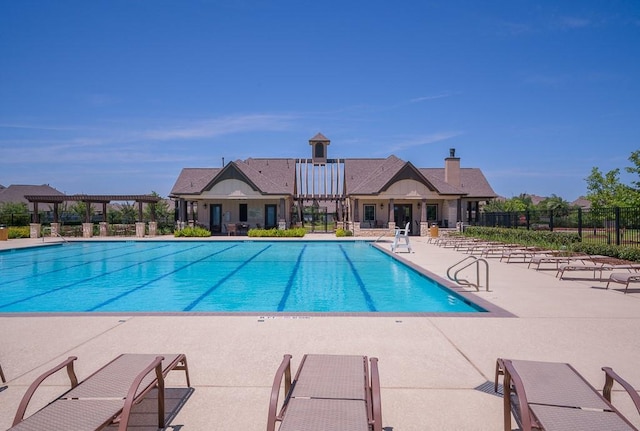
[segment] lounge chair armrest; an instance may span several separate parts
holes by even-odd
[[[162,367],[163,356],[157,356],[144,370],[140,372],[131,385],[127,394],[118,429],[120,431],[126,431],[128,426],[128,422],[131,410],[139,397],[144,395],[149,390],[157,385],[158,389],[158,414],[159,428],[164,428],[164,379]],[[142,382],[146,376],[155,370],[157,383],[144,390],[143,393],[136,395]]]
[[[374,358],[370,358],[371,368],[371,395],[373,427],[373,431],[382,431],[382,418],[381,407],[380,384],[378,365],[378,358],[372,357]]]
[[[281,420],[281,415],[279,416],[277,411],[280,388],[284,377],[285,389],[285,394],[286,398],[284,402],[286,404],[290,395],[291,387],[291,361],[292,355],[288,354],[285,354],[281,363],[275,375],[272,387],[268,415],[267,431],[275,431],[275,424],[277,420]]]
[[[502,359],[504,376],[503,383],[503,396],[505,409],[504,413],[505,417],[505,429],[510,429],[510,414],[513,407],[511,400],[511,384],[512,382],[518,399],[518,409],[517,413],[521,422],[522,431],[530,431],[533,427],[533,421],[530,412],[524,384],[519,375],[509,360]],[[508,419],[509,424],[506,423]]]
[[[602,370],[604,371],[606,376],[605,383],[603,390],[603,395],[607,400],[607,401],[611,402],[611,393],[614,381],[619,383],[626,391],[629,395],[639,413],[640,413],[640,397],[635,389],[625,380],[616,373],[609,367],[603,367]]]
[[[72,389],[79,384],[74,369],[73,364],[77,357],[71,356],[64,361],[39,376],[28,388],[20,403],[13,422],[12,426],[16,425],[23,420],[28,405],[35,392],[42,383],[46,379],[60,370],[66,367]]]

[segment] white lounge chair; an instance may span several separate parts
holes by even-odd
[[[391,246],[391,252],[397,252],[398,249],[403,248],[407,248],[408,252],[412,252],[412,250],[409,239],[410,227],[410,222],[407,223],[404,229],[397,229],[395,233],[393,244]]]

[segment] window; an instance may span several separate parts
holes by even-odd
[[[375,205],[364,205],[364,221],[374,222],[376,220],[375,213]]]
[[[239,204],[239,221],[242,222],[247,222],[248,220],[248,205],[246,204]]]
[[[437,212],[438,206],[434,204],[427,204],[426,207],[426,213],[427,221],[436,221],[437,219]]]
[[[314,148],[315,150],[314,157],[317,158],[324,158],[324,144],[322,143],[316,143]]]

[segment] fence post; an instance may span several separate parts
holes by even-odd
[[[549,210],[549,225],[550,231],[553,231],[554,229],[554,225],[553,210]]]
[[[620,220],[620,207],[615,207],[614,209],[615,219],[615,223],[614,227],[615,231],[616,245],[621,245],[621,241]]]
[[[530,212],[527,208],[526,213],[526,229],[529,230],[530,230]]]
[[[580,206],[578,209],[578,235],[582,240],[582,209]]]

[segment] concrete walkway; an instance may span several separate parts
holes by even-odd
[[[604,290],[605,283],[589,280],[590,273],[579,280],[556,280],[554,271],[536,271],[521,263],[502,263],[492,257],[490,263],[490,292],[481,291],[476,295],[512,313],[515,317],[375,317],[197,316],[114,316],[106,315],[84,316],[0,317],[0,359],[9,387],[0,393],[0,429],[9,428],[22,394],[37,375],[70,355],[78,356],[76,372],[81,379],[119,353],[184,352],[188,358],[194,392],[166,429],[175,430],[265,430],[271,382],[284,353],[293,354],[295,369],[303,353],[361,354],[378,357],[381,376],[383,423],[387,431],[462,430],[502,430],[502,399],[490,392],[497,357],[568,362],[599,390],[605,381],[600,367],[609,365],[636,387],[640,389],[640,293],[637,289],[626,295],[615,289]],[[403,257],[443,277],[448,267],[468,255],[427,243],[427,238],[411,238],[414,254],[402,253]],[[622,391],[614,393],[614,403],[640,428],[640,417]],[[52,380],[34,402],[40,405],[62,390],[66,382],[61,378]],[[0,249],[44,243],[40,240],[11,240],[0,243]],[[168,379],[167,386],[181,387],[183,382],[179,373]]]

